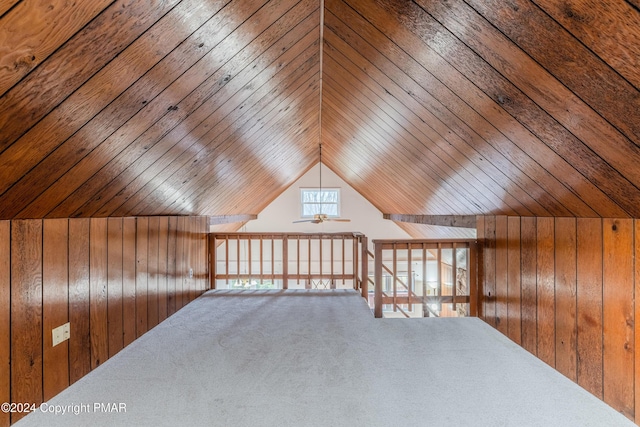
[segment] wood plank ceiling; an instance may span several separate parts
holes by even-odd
[[[254,215],[318,161],[318,144],[322,141],[324,163],[385,213],[436,215],[506,214],[510,215],[640,217],[640,1],[540,0],[163,0],[94,0],[86,3],[57,0],[0,0],[0,219],[27,218],[153,215]]]

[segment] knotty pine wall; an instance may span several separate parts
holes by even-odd
[[[208,288],[207,259],[207,217],[139,217],[135,218],[97,218],[0,221],[0,402],[23,402],[39,404],[50,399],[198,296]],[[52,329],[70,321],[71,338],[52,348]],[[21,418],[21,414],[0,414],[0,426],[7,426]],[[193,276],[189,277],[189,268],[193,268]]]
[[[482,299],[479,315],[489,324],[554,368],[637,423],[640,421],[640,352],[635,351],[635,342],[640,340],[640,325],[634,320],[640,317],[640,302],[634,303],[636,288],[640,294],[640,262],[634,263],[636,253],[640,258],[640,220],[623,219],[478,216],[478,236],[482,252],[479,273]]]

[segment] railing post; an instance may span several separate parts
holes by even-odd
[[[216,278],[217,256],[217,251],[216,238],[214,234],[209,234],[209,260],[210,266],[209,264],[210,278],[209,289],[216,289]]]
[[[382,244],[374,241],[374,284],[375,288],[374,293],[374,318],[382,318],[382,259]]]
[[[364,299],[368,302],[368,259],[369,261],[368,252],[368,238],[365,236],[361,236],[361,272],[362,276],[361,281],[361,294]]]
[[[283,235],[282,248],[282,263],[283,283],[283,289],[288,289],[288,235]]]
[[[473,242],[469,244],[468,269],[469,267],[468,273],[469,299],[469,316],[474,317],[478,317],[478,280],[477,267],[478,258],[477,243]]]

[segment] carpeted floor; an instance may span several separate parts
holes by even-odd
[[[48,403],[48,410],[66,410],[66,414],[36,412],[21,420],[16,426],[346,426],[632,426],[630,421],[477,319],[374,319],[364,301],[353,291],[255,291],[247,293],[211,290],[141,338]]]

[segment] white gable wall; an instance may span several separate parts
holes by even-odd
[[[300,194],[300,188],[317,188],[319,184],[319,164],[317,164],[278,197],[259,214],[257,220],[249,221],[241,231],[254,232],[282,232],[315,233],[351,232],[356,231],[365,234],[370,240],[375,239],[408,239],[412,237],[393,222],[383,219],[381,212],[326,166],[322,164],[322,188],[341,188],[341,201],[340,212],[342,218],[349,218],[352,222],[325,222],[320,224],[292,222],[301,219]]]

